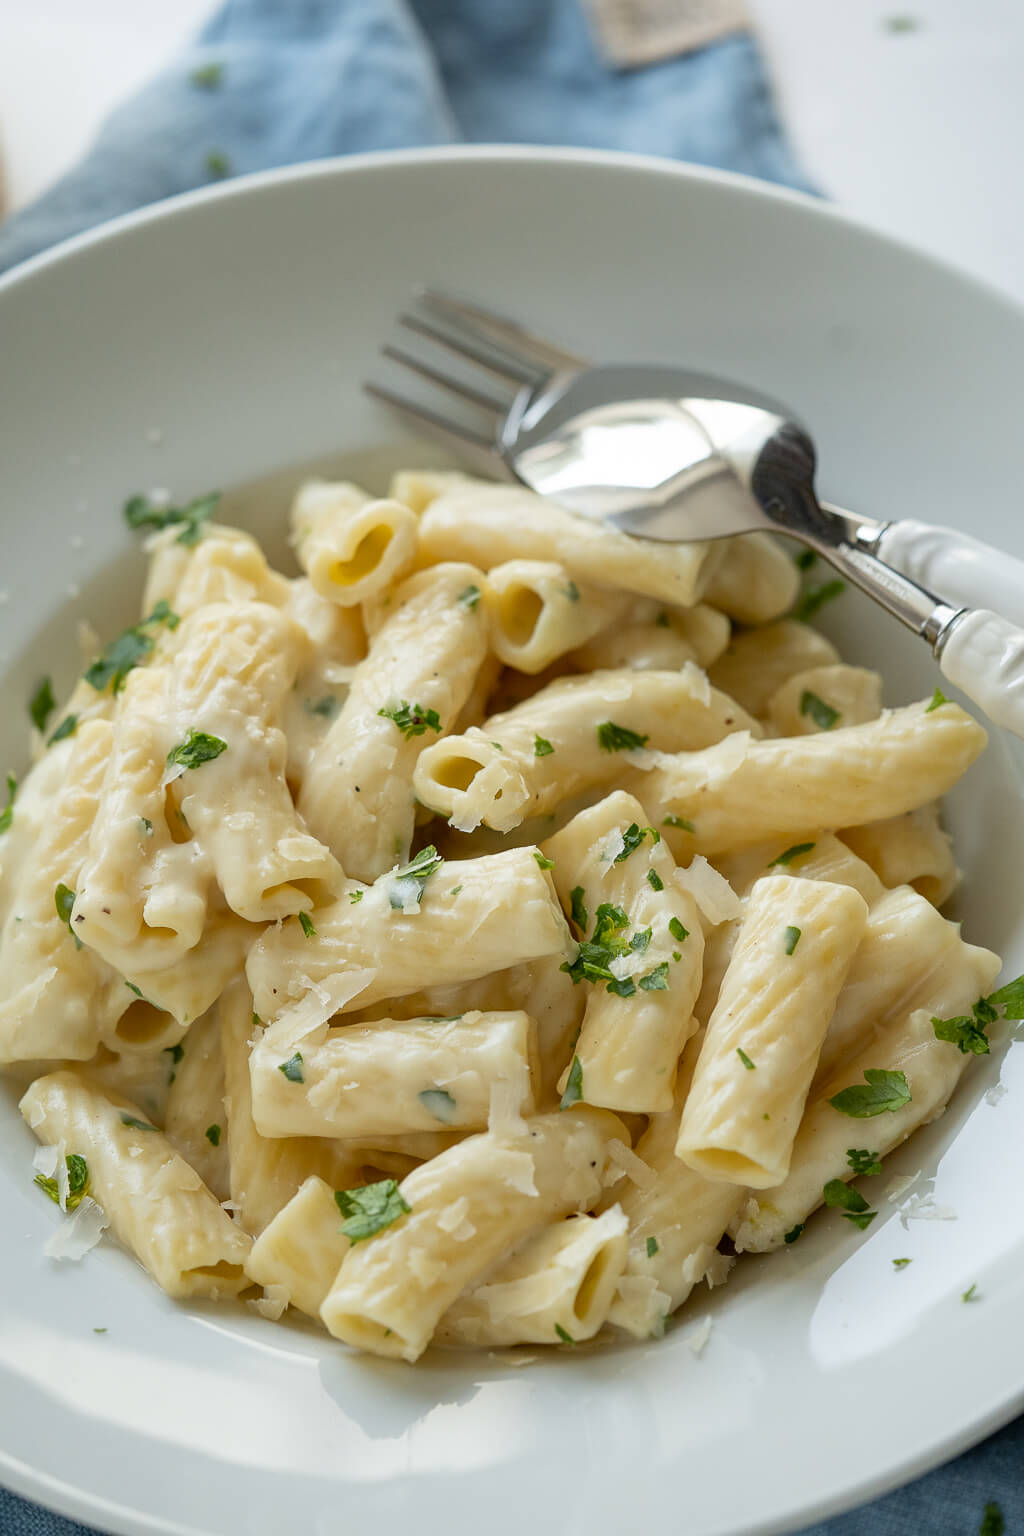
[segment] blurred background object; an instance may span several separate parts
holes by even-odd
[[[1024,72],[1024,5],[1015,0],[823,0],[746,0],[767,60],[790,141],[808,177],[844,210],[958,263],[1024,299],[1024,213],[1015,194],[1021,136],[1020,78]],[[9,208],[24,207],[79,158],[107,113],[174,58],[218,7],[209,0],[174,0],[166,6],[123,0],[0,0],[0,129]]]

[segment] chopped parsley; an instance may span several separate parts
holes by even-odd
[[[977,1284],[975,1281],[961,1296],[961,1302],[966,1303],[980,1299],[977,1294]]]
[[[986,1028],[1001,1017],[1014,1020],[1024,1017],[1024,975],[1017,978],[987,997],[980,997],[972,1008],[971,1016],[961,1016],[949,1019],[931,1018],[932,1025],[937,1039],[956,1044],[961,1053],[988,1054],[990,1049]]]
[[[454,897],[461,893],[464,885],[459,884],[449,890],[447,894],[451,897]]]
[[[845,591],[845,582],[836,578],[819,586],[807,588],[798,599],[792,611],[792,617],[801,622],[808,622],[817,615],[824,606],[838,597]]]
[[[353,1189],[335,1192],[335,1201],[345,1219],[340,1229],[353,1245],[372,1237],[392,1224],[411,1209],[402,1196],[395,1179],[386,1179]]]
[[[457,602],[466,608],[471,611],[475,610],[479,603],[481,598],[481,592],[478,586],[474,584],[469,584],[462,592],[458,594]]]
[[[669,964],[666,960],[658,965],[648,973],[639,979],[639,985],[641,989],[647,991],[668,990],[669,986],[668,976]]]
[[[536,758],[541,758],[553,754],[555,750],[550,741],[539,735],[535,735],[534,744],[534,754]]]
[[[222,1131],[220,1125],[215,1123],[209,1126],[204,1133],[206,1138],[214,1147],[218,1147],[220,1143]]]
[[[812,691],[804,690],[801,695],[799,709],[801,715],[810,719],[823,731],[827,731],[836,726],[841,717],[840,713]]]
[[[936,687],[931,700],[925,708],[925,713],[929,713],[950,702],[942,693],[940,689]]]
[[[583,886],[577,886],[570,892],[571,916],[573,921],[584,933],[588,922],[588,912],[584,900],[585,893]]]
[[[571,602],[577,602],[580,598],[580,592],[576,582],[570,579],[566,587],[562,590],[567,599]]]
[[[426,1111],[435,1119],[446,1124],[451,1124],[456,1110],[456,1102],[453,1096],[445,1090],[437,1088],[432,1088],[418,1093],[418,1099]]]
[[[364,893],[362,890],[357,890],[349,893],[350,904],[358,904],[363,899]]]
[[[82,949],[82,944],[77,935],[71,927],[71,916],[76,897],[76,893],[61,882],[55,887],[54,898],[55,909],[59,918],[68,928],[69,932],[74,940],[77,949]]]
[[[767,867],[771,868],[777,865],[787,866],[796,859],[811,851],[816,846],[814,842],[807,842],[793,845],[771,861]]]
[[[189,731],[187,738],[170,750],[166,760],[168,766],[179,766],[186,770],[196,769],[206,763],[215,760],[227,750],[227,743],[219,738],[204,732],[198,732],[193,729]]]
[[[231,172],[231,166],[229,158],[222,150],[214,149],[209,151],[205,157],[204,166],[207,173],[213,179],[223,179],[229,176]]]
[[[263,1028],[263,1022],[255,1011],[254,1009],[251,1014],[251,1023],[254,1028]]]
[[[648,1258],[652,1258],[659,1252],[659,1245],[656,1237],[650,1235],[646,1240],[646,1254]]]
[[[870,1210],[868,1203],[860,1192],[838,1179],[833,1179],[824,1185],[823,1192],[825,1205],[831,1208],[840,1208],[845,1218],[862,1230],[866,1229],[877,1215],[877,1211]]]
[[[440,734],[441,722],[437,711],[403,700],[396,705],[380,708],[377,712],[378,716],[391,719],[406,740],[425,734],[428,729]]]
[[[629,947],[633,952],[640,953],[645,953],[650,944],[652,936],[652,929],[649,925],[646,929],[634,933],[629,942]]]
[[[1019,1020],[1024,1018],[1024,974],[1000,988],[985,1000],[991,1007],[1002,1011],[1002,1017],[1011,1020]]]
[[[426,883],[441,867],[444,861],[433,845],[428,845],[420,851],[410,863],[393,872],[388,894],[391,907],[396,910],[404,910],[412,898],[417,905],[421,902]]]
[[[139,819],[143,835],[149,837],[153,835],[153,824],[151,820],[145,817]]]
[[[46,725],[56,705],[51,680],[48,675],[42,680],[32,697],[29,704],[29,712],[35,728],[41,733],[45,730]]]
[[[6,777],[7,795],[7,801],[3,810],[0,814],[0,834],[5,833],[12,825],[14,813],[13,809],[17,791],[17,778],[9,772]]]
[[[669,919],[668,927],[669,933],[680,943],[684,942],[689,936],[689,932],[678,918],[674,916]]]
[[[190,82],[199,89],[208,90],[215,90],[220,86],[223,75],[223,64],[216,62],[211,63],[198,67],[191,72],[189,78]]]
[[[563,1110],[583,1100],[583,1068],[578,1056],[574,1055],[568,1076],[565,1089],[561,1098],[559,1108]]]
[[[846,1154],[847,1161],[855,1176],[876,1176],[883,1172],[879,1153],[865,1149],[848,1148]]]
[[[584,980],[612,982],[616,979],[610,968],[611,961],[626,952],[628,945],[618,936],[628,924],[627,914],[620,908],[611,903],[601,903],[597,910],[592,938],[581,942],[577,958],[571,963],[565,962],[562,967],[576,984]],[[587,915],[580,900],[581,915]],[[580,892],[582,898],[582,888],[577,888]]]
[[[296,1052],[289,1060],[278,1065],[278,1069],[289,1082],[298,1083],[304,1083],[304,1075],[302,1070],[303,1058],[300,1052]]]
[[[784,1244],[791,1245],[797,1241],[805,1229],[805,1223],[798,1223],[784,1235]]]
[[[663,610],[656,615],[655,622],[655,627],[666,628],[670,628],[670,620],[667,611]]]
[[[221,493],[217,491],[200,496],[182,508],[172,507],[157,507],[145,495],[135,495],[124,504],[123,517],[130,528],[161,530],[171,526],[182,526],[175,542],[191,548],[201,540],[205,526],[219,503]]]
[[[816,562],[817,557],[814,551],[809,549],[805,549],[794,555],[794,562],[798,569],[805,571],[811,569]]]
[[[853,1118],[870,1118],[884,1112],[896,1112],[912,1100],[905,1074],[901,1071],[869,1068],[864,1071],[865,1084],[849,1086],[830,1098],[829,1102],[839,1111]]]
[[[317,936],[317,931],[310,916],[307,912],[303,911],[298,914],[299,923],[306,938],[311,938]]]
[[[994,1501],[987,1501],[984,1507],[982,1522],[979,1528],[978,1536],[1004,1536],[1005,1530],[1005,1520],[1000,1505]]]
[[[154,649],[155,637],[153,631],[164,624],[173,631],[180,622],[179,616],[171,611],[166,601],[160,600],[147,618],[127,629],[114,639],[83,673],[84,680],[98,692],[103,692],[109,684],[115,694],[120,691],[129,672],[148,658]]]
[[[643,842],[646,836],[650,834],[653,844],[660,843],[660,834],[652,827],[639,827],[637,823],[632,823],[622,832],[623,846],[621,850],[616,856],[613,862],[618,863],[624,862]]]
[[[334,715],[337,709],[337,701],[331,694],[316,700],[306,698],[304,707],[308,714],[328,719]]]
[[[737,1048],[736,1052],[742,1064],[746,1070],[756,1070],[755,1064],[748,1055],[744,1052],[742,1048]]]
[[[686,819],[676,815],[667,815],[663,820],[662,825],[669,826],[692,834],[696,831],[694,823]]]
[[[121,1114],[120,1119],[122,1124],[127,1127],[147,1132],[157,1133],[157,1127],[136,1117],[125,1114]]]
[[[618,725],[610,721],[599,723],[596,729],[599,747],[602,751],[611,752],[636,750],[644,748],[649,739],[649,735],[641,735],[627,728]]]
[[[556,1323],[554,1326],[554,1331],[561,1342],[574,1347],[577,1341],[568,1333],[562,1325]]]
[[[75,714],[70,714],[63,719],[48,739],[47,746],[51,746],[73,735],[76,731],[79,717]]]
[[[652,889],[656,892],[660,892],[664,890],[664,883],[661,878],[655,870],[652,868],[647,871],[646,877]]]
[[[894,1269],[899,1270],[903,1269],[909,1265],[912,1261],[910,1257],[902,1257],[891,1260],[894,1268]]]
[[[72,1211],[76,1209],[89,1190],[89,1175],[86,1159],[78,1154],[74,1153],[65,1157],[65,1165],[68,1176],[68,1185],[66,1203],[66,1211]],[[60,1204],[60,1193],[57,1179],[39,1174],[34,1177],[34,1183],[56,1204]]]
[[[541,870],[548,870],[554,868],[554,860],[548,858],[538,849],[534,849],[534,857]]]
[[[790,956],[794,953],[802,935],[802,930],[798,927],[790,925],[785,928],[784,948],[786,955]]]

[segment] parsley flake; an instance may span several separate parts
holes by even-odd
[[[335,1201],[345,1219],[340,1229],[353,1245],[372,1237],[392,1224],[402,1215],[410,1212],[410,1207],[401,1195],[397,1182],[393,1179],[387,1179],[356,1188],[335,1192]]]
[[[801,715],[810,719],[823,731],[827,731],[835,727],[841,717],[840,713],[812,691],[804,690],[801,695],[799,709]]]
[[[481,592],[478,586],[474,584],[469,584],[458,596],[456,601],[467,609],[471,611],[475,610],[479,603],[481,598]]]
[[[576,1342],[574,1338],[568,1333],[562,1325],[555,1323],[554,1330],[560,1341],[564,1344],[575,1346]]]
[[[200,540],[206,524],[219,503],[221,492],[205,493],[183,507],[157,507],[144,495],[133,496],[123,506],[123,516],[129,527],[136,530],[145,529],[161,530],[168,527],[180,525],[181,529],[174,542],[193,548]]]
[[[583,1100],[583,1068],[578,1056],[574,1055],[563,1094],[559,1106],[561,1111]]]
[[[633,952],[640,953],[645,953],[650,944],[652,936],[652,929],[649,925],[646,929],[634,933],[629,942],[629,947]]]
[[[588,922],[588,914],[584,899],[585,892],[583,886],[576,886],[570,893],[571,915],[573,922],[584,932]]]
[[[746,1053],[741,1048],[737,1048],[736,1053],[745,1069],[749,1071],[756,1070],[756,1065]]]
[[[669,815],[663,818],[662,825],[669,826],[689,833],[694,834],[696,830],[694,823],[686,819],[676,815]]]
[[[349,893],[350,904],[358,904],[363,899],[364,893],[362,890],[357,890]]]
[[[659,833],[652,827],[639,827],[637,823],[632,823],[622,832],[623,847],[612,862],[617,863],[624,862],[641,844],[649,833],[654,844],[659,843],[661,839]]]
[[[554,860],[548,858],[538,849],[534,849],[534,857],[541,870],[548,870],[554,868]]]
[[[982,1522],[979,1528],[978,1536],[1004,1536],[1005,1530],[1005,1520],[1000,1505],[994,1501],[987,1501],[984,1507]]]
[[[441,867],[444,861],[433,845],[428,845],[420,851],[410,863],[393,872],[388,893],[391,907],[396,910],[404,910],[412,898],[417,905],[421,902],[426,883]]]
[[[302,1069],[303,1059],[301,1053],[296,1052],[289,1060],[278,1065],[278,1069],[289,1082],[304,1083],[304,1077]]]
[[[121,1114],[120,1119],[121,1123],[126,1127],[148,1132],[157,1133],[157,1127],[136,1117],[126,1114]]]
[[[639,985],[641,989],[647,991],[668,990],[669,986],[668,976],[669,962],[663,961],[651,971],[639,979]]]
[[[220,1143],[222,1131],[220,1125],[215,1123],[209,1126],[204,1133],[206,1138],[214,1147],[218,1147]]]
[[[565,588],[561,589],[566,597],[571,602],[578,602],[580,599],[580,592],[576,582],[570,579]]]
[[[961,1302],[968,1303],[981,1298],[977,1295],[977,1284],[975,1281],[961,1296]]]
[[[1002,1011],[1002,1016],[1007,1019],[1016,1020],[1024,1018],[1024,974],[1000,988],[985,1000],[991,1007]]]
[[[377,712],[378,716],[391,719],[406,740],[425,734],[428,729],[440,734],[441,722],[437,711],[403,700],[394,706],[380,708]]]
[[[198,67],[191,72],[189,78],[190,82],[199,89],[214,90],[218,88],[221,83],[223,75],[223,65],[218,62],[212,62],[205,65]]]
[[[54,894],[54,902],[56,911],[59,918],[68,928],[69,932],[74,940],[77,949],[82,949],[82,944],[77,935],[71,927],[71,916],[76,898],[76,893],[61,882],[56,886]]]
[[[310,916],[307,912],[301,911],[298,915],[300,925],[304,934],[307,939],[317,936],[317,931]]]
[[[304,707],[308,714],[327,719],[333,717],[337,709],[337,701],[331,694],[316,700],[306,698]]]
[[[553,755],[555,749],[549,740],[539,735],[535,735],[534,746],[534,754],[536,758],[541,758],[549,755]]]
[[[599,747],[602,751],[611,752],[636,750],[644,748],[650,735],[641,735],[627,728],[618,725],[610,720],[599,724],[596,729]]]
[[[652,868],[647,871],[646,877],[652,889],[656,892],[660,892],[664,890],[664,883],[658,873]]]
[[[805,1223],[798,1223],[784,1235],[784,1244],[791,1245],[797,1241],[805,1229]]]
[[[448,1125],[452,1122],[456,1109],[456,1102],[453,1096],[444,1089],[432,1088],[420,1092],[417,1096],[426,1111],[435,1119]]]
[[[89,1190],[89,1175],[86,1159],[78,1154],[70,1154],[64,1159],[68,1177],[68,1186],[65,1210],[72,1211],[76,1209]],[[60,1194],[57,1178],[37,1174],[33,1182],[55,1203],[60,1205]]]
[[[847,1161],[855,1176],[873,1176],[880,1175],[883,1171],[879,1153],[865,1149],[848,1148],[846,1154]]]
[[[830,1098],[829,1102],[842,1113],[854,1118],[870,1118],[884,1112],[895,1112],[911,1101],[911,1095],[905,1074],[901,1071],[869,1068],[864,1071],[865,1085],[851,1085]]]
[[[892,1262],[894,1269],[899,1270],[903,1269],[913,1261],[908,1257],[894,1258]]]
[[[170,750],[166,760],[168,766],[180,766],[185,770],[196,769],[206,763],[214,760],[228,750],[226,741],[204,732],[198,732],[193,729],[189,731],[187,738]]]
[[[802,935],[801,928],[790,925],[785,929],[784,948],[786,955],[790,956],[794,953]]]
[[[70,714],[64,718],[47,740],[47,746],[51,746],[73,735],[76,731],[79,717],[75,714]]]
[[[3,810],[0,814],[0,834],[4,833],[9,830],[12,824],[14,813],[13,809],[17,791],[17,778],[9,772],[6,777],[7,793],[7,802]]]
[[[940,689],[936,687],[931,700],[925,708],[925,713],[929,713],[950,702],[942,693]]]
[[[816,846],[814,842],[807,842],[793,845],[770,862],[768,868],[778,865],[787,866],[796,859],[811,851]]]
[[[956,1045],[961,1054],[989,1054],[990,1046],[985,1030],[985,1023],[976,1016],[970,1017],[964,1016],[947,1019],[932,1018],[931,1021],[936,1038]]]
[[[809,549],[805,549],[794,555],[794,562],[798,569],[805,571],[811,569],[816,562],[817,557],[815,552]]]
[[[646,1240],[646,1254],[648,1258],[652,1258],[659,1252],[659,1245],[656,1237],[650,1235]]]
[[[791,617],[801,622],[808,622],[817,615],[824,606],[838,597],[845,591],[846,583],[838,578],[824,583],[820,586],[807,588],[798,599],[792,611]]]
[[[877,1215],[877,1211],[870,1210],[868,1203],[861,1193],[839,1179],[833,1179],[824,1185],[823,1192],[825,1205],[831,1208],[840,1208],[845,1218],[862,1230],[866,1229]]]
[[[223,179],[229,176],[231,172],[231,166],[229,158],[222,150],[214,149],[207,153],[204,160],[204,166],[207,173],[212,179]]]
[[[29,712],[34,725],[40,733],[44,732],[47,723],[56,705],[51,680],[48,675],[41,682],[34,693],[29,704]]]
[[[614,982],[616,978],[610,968],[611,961],[627,952],[628,946],[620,934],[628,925],[629,918],[623,910],[611,903],[602,903],[598,906],[592,938],[581,942],[576,960],[562,966],[576,984],[584,980]]]
[[[684,942],[689,936],[689,932],[678,918],[674,916],[669,919],[668,927],[669,933],[680,943]]]
[[[180,622],[179,616],[171,611],[167,602],[161,599],[147,617],[138,624],[127,629],[110,643],[83,673],[84,680],[99,693],[110,685],[114,694],[121,691],[129,671],[139,665],[151,655],[155,644],[154,630],[164,624],[173,631]]]

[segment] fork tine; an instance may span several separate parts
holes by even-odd
[[[585,359],[530,331],[521,325],[475,303],[457,298],[441,290],[427,286],[419,294],[420,301],[429,308],[436,310],[468,331],[503,348],[509,356],[523,365],[544,368],[577,369],[587,365]]]
[[[484,473],[492,477],[497,474],[507,477],[507,471],[498,453],[493,439],[464,427],[369,379],[362,384],[366,393],[390,407],[414,427],[428,427],[431,436],[444,442],[459,456],[472,462]]]
[[[479,366],[493,374],[520,384],[537,384],[547,370],[504,358],[491,343],[491,352],[486,352],[461,336],[453,336],[450,331],[446,331],[412,313],[403,313],[397,318],[400,325],[437,343],[456,355]]]
[[[382,354],[415,372],[440,387],[463,398],[501,418],[507,414],[511,401],[499,399],[473,387],[429,365],[405,350],[390,344],[385,344],[381,349]]]

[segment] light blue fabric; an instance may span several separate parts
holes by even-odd
[[[806,186],[782,136],[755,43],[739,35],[692,54],[626,72],[609,68],[591,36],[578,0],[385,0],[229,0],[186,54],[110,118],[84,161],[37,202],[0,227],[0,271],[114,215],[208,183],[224,172],[240,173],[348,152],[467,141],[570,144],[654,153],[739,171],[799,187]],[[865,1509],[809,1529],[813,1536],[976,1536],[989,1500],[1001,1504],[1008,1532],[1024,1536],[1024,1421],[1018,1421],[970,1454]],[[0,1490],[0,1536],[80,1536],[83,1528]],[[205,86],[192,77],[209,64],[220,66],[220,79]],[[678,1536],[687,1536],[684,1489],[679,1508]]]

